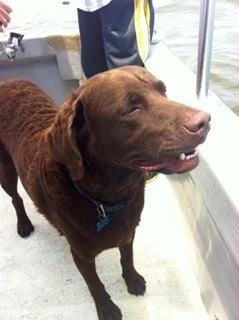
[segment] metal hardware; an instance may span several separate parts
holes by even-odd
[[[10,36],[6,44],[3,45],[3,49],[4,50],[0,51],[0,54],[6,54],[7,57],[12,61],[15,59],[17,51],[20,50],[23,52],[25,51],[25,50],[22,44],[22,40],[24,36],[24,35],[15,32],[11,32],[10,35]]]
[[[106,215],[103,205],[100,203],[96,203],[96,205],[97,211],[99,215],[98,216],[99,219],[107,217],[106,216]]]
[[[109,217],[106,215],[105,210],[102,204],[100,203],[96,203],[96,207],[98,214],[98,220],[96,225],[96,229],[98,233],[99,232],[103,230],[109,223]]]

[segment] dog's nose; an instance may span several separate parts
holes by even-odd
[[[198,112],[189,119],[184,125],[186,129],[192,133],[197,133],[206,129],[208,129],[211,118],[210,114],[209,114],[205,112]]]

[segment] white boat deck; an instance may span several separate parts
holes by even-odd
[[[165,176],[161,175],[146,186],[146,202],[141,223],[137,230],[137,234],[135,242],[135,263],[139,272],[147,279],[147,293],[142,297],[132,296],[128,293],[122,277],[119,259],[119,254],[117,249],[106,251],[97,258],[98,273],[115,303],[121,308],[124,320],[206,320],[207,318],[197,285],[187,256],[187,242],[191,240],[183,235],[183,218],[180,212],[180,207],[168,180]],[[27,239],[20,238],[16,231],[16,219],[14,209],[8,196],[0,189],[0,209],[1,213],[0,236],[0,295],[1,299],[0,310],[0,320],[26,320],[30,319],[45,320],[96,320],[97,318],[93,301],[83,279],[73,263],[66,240],[58,234],[36,210],[24,190],[20,186],[20,192],[23,197],[26,209],[35,227],[35,232]]]

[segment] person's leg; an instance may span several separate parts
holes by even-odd
[[[81,61],[83,70],[87,78],[93,76],[93,75],[108,70],[107,65],[105,59],[105,54],[101,30],[101,25],[99,13],[100,9],[94,12],[86,12],[78,9],[78,20],[80,32],[81,44]]]
[[[134,0],[122,1],[112,0],[110,4],[102,8],[99,12],[101,18],[102,28],[102,33],[104,41],[105,56],[108,68],[110,69],[127,65],[135,65],[144,66],[144,62],[148,55],[151,37],[153,30],[154,12],[151,0],[150,1]]]

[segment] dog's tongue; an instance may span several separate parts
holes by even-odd
[[[162,171],[166,171],[172,173],[179,173],[188,171],[192,169],[197,165],[199,160],[198,157],[193,157],[195,158],[182,160],[178,158],[177,159],[173,159],[160,162],[152,161],[139,161],[137,164],[140,169],[144,171],[151,171],[155,172]]]
[[[169,164],[169,162],[171,162],[171,159],[170,161],[154,162],[155,161],[139,161],[138,160],[137,165],[141,170],[146,171],[156,171],[161,169],[165,167],[165,165]],[[173,159],[172,162],[173,161],[174,161]]]

